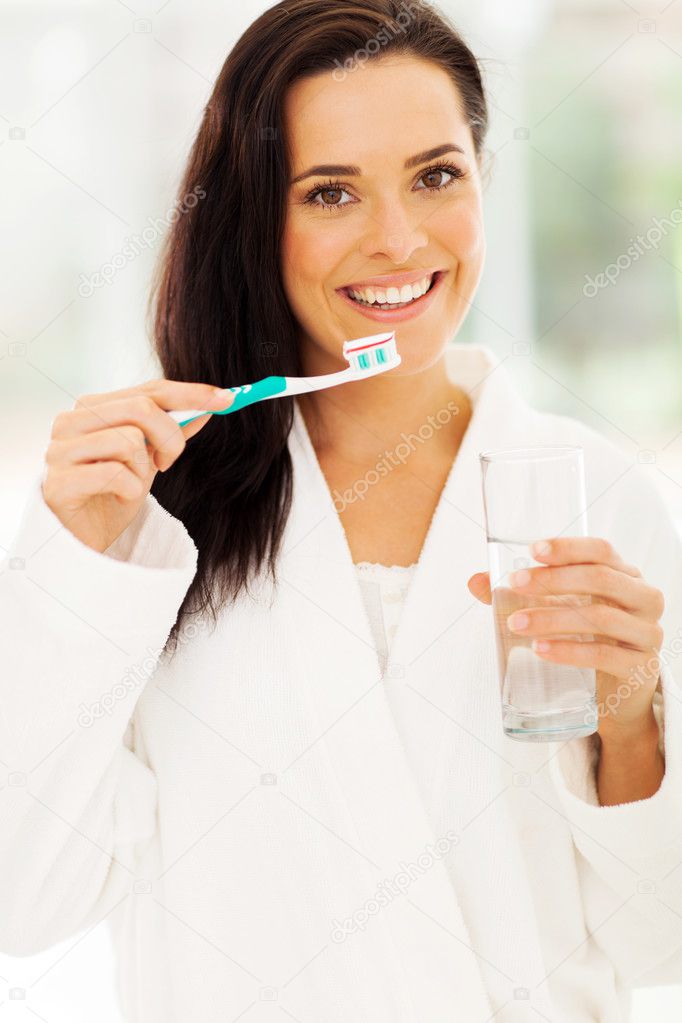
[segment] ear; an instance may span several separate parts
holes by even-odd
[[[469,589],[473,596],[483,603],[490,605],[492,602],[492,597],[490,587],[489,576],[488,572],[474,574],[469,580],[467,584]]]

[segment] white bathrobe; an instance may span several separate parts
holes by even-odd
[[[346,536],[298,408],[290,440],[296,483],[275,592],[262,573],[252,594],[222,613],[215,629],[201,619],[186,626],[174,658],[161,652],[196,567],[196,549],[182,525],[149,496],[135,521],[104,555],[81,544],[46,507],[36,478],[0,579],[3,636],[0,678],[1,759],[7,766],[0,801],[0,951],[30,955],[105,920],[113,929],[123,1010],[130,1023],[273,1023],[472,1023],[550,1020],[554,1023],[615,1023],[628,1017],[629,984],[682,982],[682,661],[682,546],[661,497],[635,461],[599,434],[574,419],[536,412],[523,400],[490,349],[457,344],[448,350],[448,372],[472,397],[473,415],[434,514],[382,677]],[[601,808],[595,792],[595,737],[560,743],[520,743],[503,735],[491,608],[472,598],[466,580],[487,566],[478,452],[528,444],[581,444],[585,449],[590,535],[604,536],[666,596],[665,641],[671,649],[654,702],[667,773],[652,798]]]

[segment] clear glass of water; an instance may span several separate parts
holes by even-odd
[[[560,536],[588,536],[583,451],[581,447],[536,447],[492,451],[480,453],[488,555],[504,733],[520,741],[548,742],[589,735],[597,730],[596,670],[552,663],[538,656],[532,649],[532,638],[510,632],[506,620],[515,611],[531,607],[564,606],[582,607],[592,603],[589,595],[540,595],[524,595],[509,588],[509,573],[543,565],[532,557],[530,546],[533,542]],[[575,641],[593,641],[587,620],[585,633],[550,637]]]

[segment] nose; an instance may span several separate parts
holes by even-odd
[[[398,265],[408,262],[416,252],[428,246],[428,234],[423,225],[424,214],[416,211],[409,211],[398,199],[386,201],[372,213],[368,214],[360,245],[361,254],[369,259],[381,255],[386,257]]]

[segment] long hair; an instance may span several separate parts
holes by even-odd
[[[444,15],[424,0],[282,0],[249,25],[227,57],[205,109],[179,189],[178,201],[183,210],[167,234],[150,297],[153,343],[165,378],[230,387],[272,375],[302,375],[296,324],[283,288],[279,266],[290,173],[283,122],[286,90],[297,80],[325,73],[343,76],[359,64],[394,53],[433,61],[448,73],[459,91],[477,156],[482,152],[488,119],[485,93],[477,60]],[[292,501],[293,469],[287,442],[294,418],[292,397],[260,402],[230,416],[212,416],[169,470],[157,473],[150,491],[160,504],[183,523],[198,549],[198,566],[168,639],[167,649],[175,649],[184,617],[208,610],[215,622],[219,609],[238,595],[265,567],[277,582],[276,563]]]

